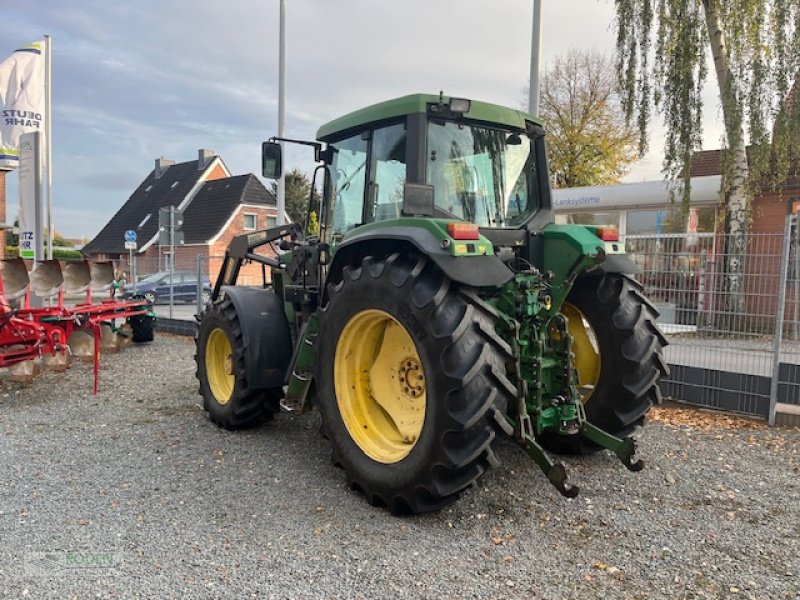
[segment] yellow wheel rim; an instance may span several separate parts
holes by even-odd
[[[415,345],[405,327],[389,314],[380,310],[370,309],[358,313],[348,321],[338,340],[334,360],[334,382],[338,408],[346,428],[353,440],[365,454],[375,461],[386,464],[399,462],[411,452],[422,432],[426,409],[426,384],[423,366]]]
[[[586,404],[593,393],[600,376],[601,360],[596,334],[583,313],[572,304],[565,302],[560,311],[568,318],[568,332],[572,338],[572,345],[582,402]]]
[[[205,359],[206,373],[210,389],[217,402],[221,405],[225,405],[229,402],[233,392],[235,380],[233,372],[233,360],[231,344],[225,331],[219,328],[212,330],[206,342]]]

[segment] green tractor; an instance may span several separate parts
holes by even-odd
[[[668,371],[662,353],[666,341],[654,322],[658,313],[631,275],[639,269],[625,254],[614,228],[553,224],[544,131],[537,119],[517,110],[465,99],[418,93],[360,109],[320,127],[316,142],[273,138],[262,147],[263,175],[278,178],[282,169],[281,141],[311,145],[318,163],[312,181],[323,189],[319,201],[312,192],[305,221],[238,236],[231,242],[209,304],[197,325],[197,375],[209,418],[222,428],[237,429],[258,425],[282,409],[299,412],[319,408],[323,434],[332,444],[334,462],[343,468],[351,487],[396,514],[433,511],[452,502],[497,461],[493,446],[500,436],[509,435],[519,442],[563,496],[574,497],[579,490],[567,482],[566,470],[547,453],[586,453],[610,448],[631,472],[641,469],[630,434],[661,397],[657,382]],[[264,284],[260,287],[236,286],[239,269],[247,261],[263,264]]]

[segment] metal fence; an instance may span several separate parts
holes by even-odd
[[[744,253],[730,251],[732,238],[721,233],[672,234],[626,237],[624,241],[628,255],[644,269],[638,277],[661,314],[659,324],[670,342],[665,353],[672,373],[661,381],[665,395],[687,403],[759,416],[774,422],[776,412],[800,415],[800,230],[794,217],[787,217],[783,233],[746,233]],[[173,317],[173,304],[182,303],[191,307],[178,309],[178,318],[200,310],[203,284],[214,284],[224,257],[185,254],[177,256],[171,303],[163,283],[155,303],[169,306],[169,316]],[[148,278],[169,270],[168,257],[146,258],[139,256],[133,265],[128,265],[128,288],[133,286],[134,274],[140,292]],[[238,281],[243,285],[260,285],[264,279],[259,264],[243,268]],[[743,260],[738,290],[731,286],[731,259]]]
[[[661,314],[659,323],[670,343],[665,352],[672,374],[661,383],[666,395],[691,404],[760,416],[774,422],[776,412],[800,413],[800,254],[798,250],[800,231],[794,217],[787,217],[784,233],[747,233],[744,237],[744,252],[733,251],[734,239],[724,234],[686,234],[626,237],[627,252],[643,269],[640,280]],[[741,261],[739,269],[734,267],[735,261]]]
[[[152,257],[140,256],[128,257],[118,263],[117,268],[124,272],[126,280],[125,291],[142,295],[153,301],[158,315],[170,318],[190,318],[194,314],[199,313],[205,300],[210,297],[210,292],[222,267],[224,256],[209,256],[202,252],[182,252],[177,254],[170,281],[170,261],[168,255]],[[255,286],[263,284],[265,275],[269,279],[269,270],[256,263],[249,263],[242,266],[237,281],[239,285]]]

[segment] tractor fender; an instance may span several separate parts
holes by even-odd
[[[358,257],[376,253],[385,254],[414,250],[432,260],[451,280],[465,285],[477,287],[502,285],[513,278],[513,273],[496,255],[453,256],[442,247],[442,241],[429,231],[420,227],[404,226],[387,226],[352,237],[337,246],[329,273],[329,281],[336,281],[345,265],[360,263]]]
[[[242,341],[245,354],[245,371],[248,387],[252,389],[263,389],[283,386],[293,350],[290,330],[281,299],[274,292],[264,289],[239,286],[223,286],[220,291],[231,299],[242,327]]]
[[[626,254],[608,254],[606,257],[595,269],[591,270],[589,274],[613,273],[622,274],[638,274],[642,272],[642,268],[638,265]]]

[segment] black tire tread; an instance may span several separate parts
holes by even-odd
[[[335,341],[326,338],[337,333],[327,329],[334,311],[342,310],[336,299],[351,286],[360,287],[364,278],[382,280],[375,285],[391,286],[391,293],[408,298],[429,334],[428,344],[440,351],[440,365],[425,365],[426,369],[438,370],[437,376],[448,391],[441,397],[429,397],[428,402],[443,404],[442,412],[437,414],[438,427],[430,454],[412,482],[397,490],[368,479],[354,462],[372,460],[362,453],[358,459],[347,457],[357,452],[339,447],[332,429],[342,426],[333,387],[325,394],[325,376],[321,387],[320,406],[326,430],[333,447],[333,462],[344,466],[350,487],[363,491],[369,502],[384,505],[394,514],[430,512],[452,503],[490,467],[498,462],[491,447],[498,436],[494,413],[496,406],[505,414],[506,406],[514,398],[514,388],[505,376],[505,364],[511,357],[510,347],[494,330],[495,314],[473,292],[454,283],[424,257],[395,254],[384,258],[369,256],[363,258],[360,264],[343,268],[341,281],[328,284],[328,302],[322,307],[320,338],[324,345],[335,349]],[[333,363],[332,353],[326,361]]]
[[[249,389],[246,379],[245,355],[240,322],[234,306],[229,298],[223,298],[207,307],[196,330],[195,337],[196,351],[195,355],[196,375],[200,385],[200,393],[204,399],[204,408],[208,413],[210,420],[220,427],[229,430],[239,430],[255,427],[272,418],[280,409],[279,403],[282,392],[281,388],[261,389]],[[233,353],[235,382],[232,396],[227,404],[223,406],[216,402],[206,380],[204,361],[205,339],[204,322],[210,323],[221,320],[226,323]]]
[[[578,280],[567,300],[584,313],[595,331],[600,347],[602,364],[600,378],[594,392],[585,406],[587,420],[618,437],[626,437],[644,423],[645,417],[651,407],[661,402],[659,378],[670,374],[662,352],[667,342],[655,323],[659,313],[644,294],[642,285],[627,274],[606,273],[600,276],[586,277]],[[552,451],[568,454],[588,454],[598,451],[600,447],[580,436],[543,435],[539,442]]]
[[[128,318],[127,320],[132,330],[132,341],[135,343],[141,343],[152,342],[154,339],[155,317],[148,315],[135,315]]]

